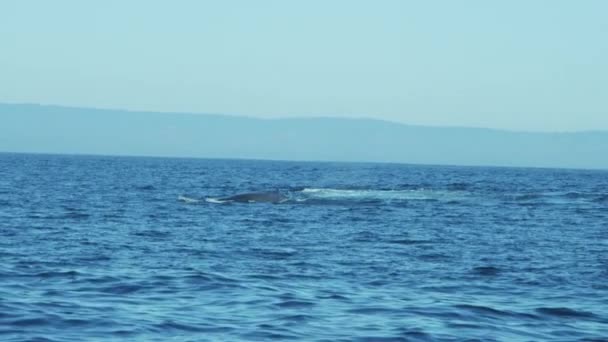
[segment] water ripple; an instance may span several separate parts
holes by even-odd
[[[353,164],[55,156],[0,156],[0,317],[0,341],[264,341],[268,340],[321,341],[601,341],[608,335],[607,239],[606,173],[568,170],[471,168],[373,164]],[[246,192],[284,191],[294,197],[285,203],[221,205],[198,200]]]

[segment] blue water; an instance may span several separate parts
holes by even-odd
[[[510,341],[554,341],[601,340],[608,337],[608,172],[604,171],[285,162],[0,154],[0,341],[258,341],[279,340],[312,341],[459,341],[468,339]],[[281,203],[214,203],[208,200],[251,191],[279,191],[289,199]]]

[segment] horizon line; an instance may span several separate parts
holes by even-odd
[[[393,161],[376,161],[354,160],[336,160],[280,159],[262,158],[230,157],[222,158],[218,157],[184,156],[153,155],[137,154],[116,154],[94,153],[80,153],[76,152],[72,153],[58,152],[13,152],[0,150],[0,155],[4,155],[8,154],[19,155],[54,156],[79,157],[98,157],[121,158],[142,158],[175,159],[208,160],[231,161],[246,161],[269,162],[292,163],[326,163],[349,164],[385,164],[406,166],[413,167],[438,167],[461,168],[495,168],[518,169],[535,169],[575,171],[608,172],[608,168],[588,168],[567,167],[508,165],[496,165],[464,164],[436,164],[412,163]]]

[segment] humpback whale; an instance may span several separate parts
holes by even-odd
[[[278,191],[271,191],[269,192],[255,192],[239,194],[227,197],[219,198],[220,201],[224,201],[246,203],[258,202],[271,203],[281,203],[286,201],[290,199]]]

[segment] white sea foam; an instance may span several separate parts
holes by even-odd
[[[209,197],[210,198],[205,198],[205,201],[209,203],[220,204],[226,203],[231,201],[225,200],[221,200],[217,198],[213,198]]]
[[[188,197],[186,196],[180,195],[178,198],[178,200],[186,203],[196,203],[200,202],[200,200],[193,198]]]
[[[394,190],[356,189],[343,189],[321,188],[305,188],[301,192],[310,198],[327,199],[367,199],[390,200],[420,200],[441,198],[451,194],[445,191],[434,191],[422,189],[418,190]]]

